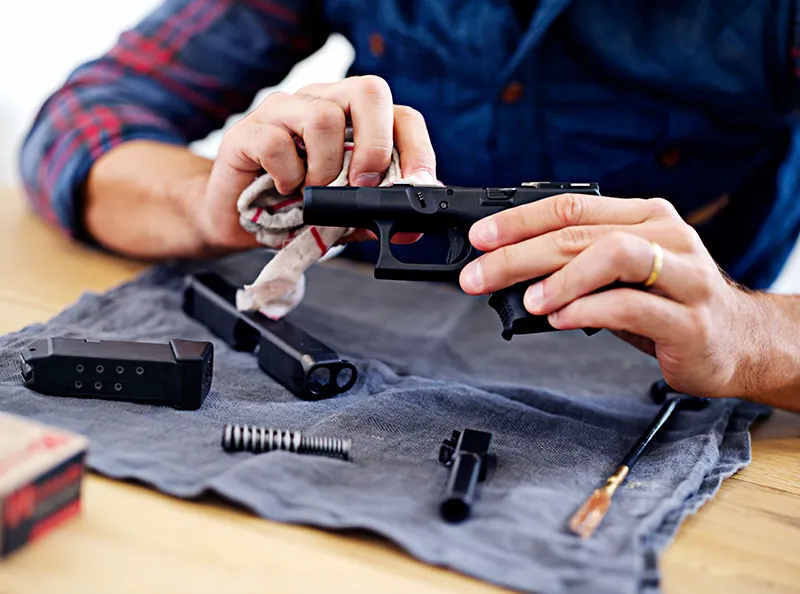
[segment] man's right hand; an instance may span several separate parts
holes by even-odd
[[[353,128],[355,145],[349,175],[351,185],[373,186],[378,184],[390,162],[393,144],[399,151],[403,176],[429,177],[431,185],[436,183],[435,158],[423,116],[409,107],[394,105],[388,85],[380,77],[352,77],[336,83],[307,86],[295,94],[274,93],[224,134],[217,159],[213,162],[181,146],[149,140],[132,139],[111,149],[93,164],[86,186],[83,218],[87,232],[104,247],[128,256],[153,260],[208,257],[259,246],[254,237],[241,227],[236,203],[241,193],[266,169],[276,181],[278,191],[286,195],[299,192],[306,185],[327,185],[337,177],[342,167],[346,123]],[[307,171],[297,151],[295,138],[303,139],[307,155]],[[343,241],[375,238],[370,232],[357,232]],[[415,241],[417,234],[396,235],[395,243]]]
[[[195,221],[206,247],[213,251],[255,247],[255,239],[240,226],[236,202],[241,193],[264,170],[269,172],[281,194],[290,195],[310,185],[328,185],[339,175],[342,167],[346,127],[352,124],[354,147],[349,174],[349,185],[377,187],[390,163],[393,145],[398,149],[403,177],[414,175],[432,185],[436,183],[436,165],[434,153],[424,119],[420,113],[410,107],[394,105],[389,85],[377,76],[351,77],[335,83],[309,85],[292,94],[278,92],[271,94],[254,110],[230,128],[224,136],[207,184],[198,184],[202,195],[195,207]],[[307,155],[307,168],[297,153],[295,138],[303,139]],[[414,241],[418,234],[397,234],[396,243]],[[369,238],[372,234],[360,232],[348,237],[349,241]]]

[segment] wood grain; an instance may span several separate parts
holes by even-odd
[[[384,544],[332,535],[318,530],[263,521],[242,512],[217,506],[194,504],[172,499],[141,488],[92,477],[86,484],[84,513],[76,520],[12,558],[5,568],[0,564],[0,593],[51,594],[81,594],[112,591],[116,594],[258,592],[272,591],[374,593],[379,583],[381,593],[504,592],[472,580],[417,563]]]
[[[141,264],[110,256],[97,250],[92,250],[67,240],[30,214],[18,194],[9,190],[0,190],[0,295],[0,299],[46,307],[53,315],[87,291],[100,292],[131,278],[145,267]],[[42,321],[40,316],[32,320],[23,320],[27,323]]]
[[[92,475],[86,480],[84,510],[80,517],[0,565],[0,594],[65,594],[99,592],[164,594],[178,592],[278,592],[353,593],[491,593],[504,591],[443,569],[423,565],[387,543],[373,538],[336,535],[310,528],[284,525],[260,519],[240,510],[206,502],[187,502],[173,499],[148,489]],[[664,591],[668,594],[723,592],[730,594],[800,594],[800,416],[779,411],[752,431],[753,463],[723,484],[717,497],[685,522],[663,557]],[[31,323],[45,321],[87,291],[103,291],[134,276],[144,265],[105,255],[68,242],[28,213],[14,191],[0,193],[0,332],[9,332]]]

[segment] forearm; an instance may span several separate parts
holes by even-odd
[[[752,310],[743,314],[753,316],[749,326],[752,333],[744,338],[747,348],[737,367],[737,383],[742,398],[787,410],[800,412],[800,295],[779,295],[762,293],[748,295],[751,300]]]
[[[117,146],[99,159],[91,169],[84,191],[83,222],[88,235],[108,249],[132,257],[148,259],[160,259],[178,257],[195,257],[208,255],[210,251],[205,245],[194,214],[200,201],[212,166],[212,162],[191,152],[186,148],[149,141],[133,141]]]
[[[71,236],[93,235],[103,246],[140,258],[196,254],[201,244],[187,223],[186,199],[211,164],[179,148],[220,129],[232,114],[243,113],[260,90],[280,83],[295,64],[317,50],[328,36],[315,2],[292,0],[226,2],[222,0],[165,0],[131,30],[124,32],[110,50],[73,70],[65,83],[44,102],[24,141],[20,157],[21,178],[31,207],[49,222]],[[204,222],[206,235],[215,230],[215,220]],[[236,217],[235,204],[223,205],[233,210],[228,219]]]

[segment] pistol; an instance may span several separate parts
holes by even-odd
[[[557,194],[572,193],[600,195],[599,185],[594,183],[529,182],[518,187],[496,188],[477,188],[450,186],[420,186],[401,184],[385,187],[343,187],[311,186],[304,188],[303,207],[304,223],[309,225],[362,228],[372,230],[379,239],[379,253],[373,275],[378,279],[443,282],[455,282],[466,264],[482,254],[469,243],[468,234],[470,227],[478,220],[506,209],[540,200]],[[522,304],[526,288],[541,279],[532,279],[493,293],[487,302],[497,313],[503,325],[502,336],[506,341],[518,334],[530,334],[554,331],[546,316],[531,315]],[[402,262],[392,254],[392,237],[401,232],[432,234],[445,232],[450,246],[444,262],[434,264]],[[595,334],[600,329],[583,329],[587,335]]]

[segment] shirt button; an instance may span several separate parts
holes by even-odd
[[[670,149],[663,152],[659,157],[659,161],[662,166],[667,168],[671,168],[677,166],[681,159],[681,153],[676,149]]]
[[[503,90],[501,96],[503,101],[507,104],[513,104],[519,101],[523,94],[523,85],[517,81],[510,81]]]
[[[384,42],[383,37],[380,33],[372,33],[369,37],[369,45],[371,53],[375,57],[379,57],[383,55],[384,51]]]

